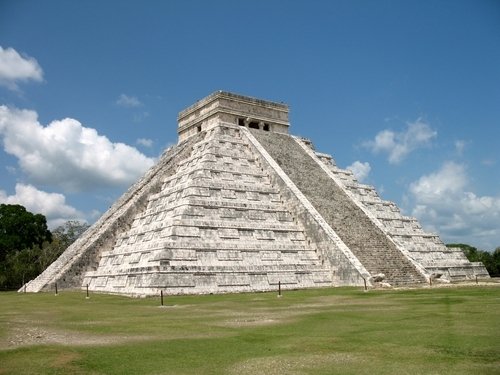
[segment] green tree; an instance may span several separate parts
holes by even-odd
[[[51,232],[48,230],[45,216],[41,214],[34,214],[26,210],[26,208],[20,205],[16,205],[0,204],[0,288],[15,288],[20,286],[24,280],[28,280],[38,274],[39,270],[38,256],[44,243],[49,243],[52,239]]]
[[[492,260],[491,271],[489,270],[491,276],[493,276],[500,277],[500,247],[498,247],[493,251],[492,256]]]
[[[28,248],[17,251],[13,251],[7,254],[6,258],[3,264],[5,271],[3,277],[0,275],[0,284],[3,288],[10,289],[18,289],[26,282],[36,277],[40,273],[39,262],[39,256],[40,250],[38,246],[36,246],[30,249]]]
[[[8,225],[3,225],[4,231],[1,236],[4,246],[4,257],[0,264],[0,288],[7,289],[16,289],[20,287],[26,282],[34,278],[44,270],[63,253],[65,249],[73,243],[82,233],[88,229],[89,225],[78,221],[69,221],[50,232],[46,227],[46,221],[44,215],[34,215],[28,212],[21,206],[3,208],[10,214],[3,216]],[[33,234],[28,238],[24,238],[26,231],[16,232],[13,228],[22,226],[29,227],[29,218],[33,219],[38,224],[31,227],[38,230],[39,234]],[[44,238],[40,233],[49,233]]]
[[[20,205],[0,204],[0,262],[4,261],[7,255],[13,251],[19,251],[25,249],[30,249],[37,245],[41,247],[45,241],[51,242],[52,237],[51,232],[48,230],[45,216],[41,214],[34,214],[26,210],[26,208]]]

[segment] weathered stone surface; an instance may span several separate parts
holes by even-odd
[[[50,289],[56,283],[61,288],[89,287],[92,291],[133,295],[171,294],[210,293],[275,290],[279,284],[284,288],[300,288],[345,285],[402,285],[423,283],[439,272],[444,280],[464,279],[478,275],[487,277],[483,264],[470,264],[459,249],[447,249],[437,236],[425,233],[415,219],[402,216],[394,203],[382,201],[372,187],[358,183],[350,172],[337,168],[331,156],[313,151],[311,141],[288,136],[288,106],[223,92],[216,92],[179,114],[179,144],[168,150],[151,170],[135,184],[77,241],[37,278],[27,284],[26,291],[33,292]]]

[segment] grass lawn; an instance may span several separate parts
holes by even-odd
[[[500,374],[500,286],[472,286],[468,287],[363,292],[358,288],[340,288],[292,291],[285,291],[282,299],[273,293],[165,297],[165,306],[160,307],[159,298],[134,299],[125,297],[93,294],[89,300],[81,292],[63,292],[56,296],[50,293],[34,294],[0,293],[0,374],[317,374]]]

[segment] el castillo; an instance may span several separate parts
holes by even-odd
[[[482,263],[468,261],[459,248],[447,248],[436,234],[425,232],[415,218],[404,216],[394,203],[381,199],[373,187],[358,182],[350,171],[337,167],[333,157],[315,150],[312,140],[293,136],[289,131],[288,106],[284,104],[218,91],[180,112],[178,118],[178,143],[165,151],[157,163],[112,205],[110,209],[40,275],[22,288],[26,292],[48,291],[56,285],[61,289],[87,288],[95,292],[140,296],[155,295],[161,291],[167,294],[201,294],[276,290],[278,285],[285,289],[344,286],[423,286],[431,282],[446,282],[490,277]]]

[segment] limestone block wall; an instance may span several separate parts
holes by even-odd
[[[288,120],[288,106],[282,103],[277,103],[235,94],[222,91],[218,91],[202,99],[179,113],[178,120],[178,126],[179,140],[183,140],[199,131],[206,130],[215,122],[228,122],[232,124],[238,124],[239,120],[251,122],[255,121],[258,122],[266,123],[268,128],[274,132],[287,133],[289,125]]]
[[[99,263],[100,253],[112,247],[118,234],[130,226],[133,215],[145,205],[147,196],[158,189],[161,176],[169,175],[175,169],[178,162],[185,158],[186,154],[191,152],[192,144],[197,140],[194,138],[166,151],[158,163],[154,166],[136,183],[129,188],[98,221],[94,224],[54,262],[36,278],[26,284],[26,292],[36,292],[53,288],[55,283],[61,288],[81,288],[85,273],[89,270],[96,269]]]
[[[322,168],[293,137],[279,134],[267,134],[263,132],[253,132],[255,136],[264,147],[311,203],[368,271],[373,275],[383,273],[390,284],[399,285],[419,283],[426,281],[423,274],[397,247],[373,222],[366,214]]]

